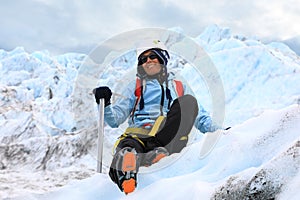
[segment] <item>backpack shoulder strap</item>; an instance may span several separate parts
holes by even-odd
[[[145,85],[145,81],[143,79],[143,84],[141,79],[137,77],[136,80],[135,89],[134,93],[136,98],[135,99],[134,107],[133,108],[131,112],[132,119],[133,121],[133,116],[139,103],[141,98],[142,90],[141,84]],[[145,88],[146,87],[143,87],[143,91]]]
[[[177,80],[173,80],[174,85],[176,90],[177,96],[179,97],[184,95],[184,90],[183,83],[181,81]]]
[[[135,94],[135,96],[139,99],[141,96],[141,91],[142,93],[141,88],[141,79],[137,78],[136,79]]]

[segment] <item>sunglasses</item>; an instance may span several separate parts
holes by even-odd
[[[140,65],[141,65],[147,62],[148,58],[150,58],[150,60],[158,59],[158,56],[154,53],[150,53],[149,55],[145,56],[141,56],[139,59],[139,61]]]

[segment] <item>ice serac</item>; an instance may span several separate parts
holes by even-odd
[[[263,198],[267,190],[271,196],[277,196],[281,193],[286,195],[293,184],[299,184],[299,136],[300,72],[300,57],[282,43],[264,44],[255,38],[233,35],[230,29],[214,25],[209,27],[194,40],[206,50],[221,76],[226,96],[226,125],[232,126],[231,133],[221,138],[209,156],[202,160],[198,160],[200,134],[192,141],[187,152],[171,165],[158,172],[141,175],[139,187],[145,192],[177,183],[174,187],[180,185],[185,181],[195,186],[183,188],[186,194],[194,195],[204,193],[203,188],[196,188],[200,176],[202,185],[216,191],[205,195],[219,198],[229,198],[243,194],[250,198],[259,197]],[[76,100],[73,95],[78,81],[78,73],[83,62],[91,68],[98,67],[86,61],[88,55],[71,53],[53,57],[49,51],[28,53],[21,46],[11,51],[0,50],[0,188],[0,196],[11,197],[21,195],[20,190],[32,193],[42,193],[61,186],[68,183],[63,177],[70,181],[95,175],[95,156],[97,129],[94,118],[96,119],[95,104],[92,94],[85,95],[86,99],[81,99],[80,93],[89,91],[80,90]],[[106,68],[99,81],[108,85],[118,94],[128,80],[123,76],[131,70],[135,71],[135,55],[129,52]],[[188,81],[206,109],[210,109],[209,91],[204,90],[206,84],[200,84],[193,72],[193,67],[183,58],[174,56],[170,62],[170,70],[181,71]],[[111,149],[118,136],[122,133],[122,129],[111,129],[105,126],[104,159],[105,171],[111,159]],[[43,173],[50,173],[53,178],[43,187],[39,184],[43,178]],[[109,180],[97,177],[94,181],[107,188]],[[87,81],[96,80],[100,76],[87,68],[85,74],[94,78]],[[36,182],[31,182],[29,187],[31,173],[42,177]],[[182,39],[171,35],[169,42]],[[109,186],[107,198],[111,196],[113,186]],[[222,184],[211,186],[210,183],[217,181]],[[141,191],[135,195],[148,196]],[[74,107],[77,111],[78,118],[74,117]],[[264,112],[270,108],[278,111]],[[79,178],[69,174],[81,174]],[[175,194],[184,198],[185,194]],[[115,94],[114,98],[123,98]],[[100,83],[92,81],[95,86]],[[20,184],[16,188],[14,182]],[[80,119],[80,126],[76,123]],[[60,180],[61,184],[53,180]],[[161,191],[160,196],[165,196]],[[280,171],[282,167],[286,171]],[[99,192],[98,187],[95,193]],[[87,180],[86,185],[90,185]]]

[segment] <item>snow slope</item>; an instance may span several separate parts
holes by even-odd
[[[220,28],[214,25],[207,28],[204,32],[194,39],[207,51],[220,74],[225,90],[226,113],[225,126],[233,126],[219,141],[211,153],[203,159],[199,158],[201,142],[204,136],[200,133],[195,132],[188,148],[178,155],[173,155],[150,167],[141,169],[138,191],[125,197],[110,180],[106,174],[95,173],[96,163],[96,139],[97,135],[96,118],[97,112],[91,91],[85,91],[86,95],[84,99],[79,95],[74,99],[74,87],[80,87],[77,79],[83,63],[87,63],[87,55],[71,53],[53,57],[46,51],[36,52],[29,54],[21,46],[10,52],[0,51],[0,198],[5,199],[139,199],[165,198],[170,199],[242,199],[263,199],[267,196],[282,199],[297,199],[300,195],[297,189],[300,184],[299,167],[299,144],[300,64],[300,58],[283,43],[271,43],[266,45],[255,39],[232,34],[229,28]],[[130,52],[113,63],[105,72],[104,82],[112,87],[116,93],[123,82],[118,82],[119,78],[135,67],[135,58]],[[106,173],[111,157],[111,147],[123,128],[115,129],[105,127],[105,143],[104,172]],[[192,71],[189,71],[189,64],[174,56],[169,67],[175,70],[181,69],[186,77],[192,77]],[[196,95],[202,97],[203,104],[209,111],[210,103],[201,85],[193,84]],[[97,86],[98,74],[91,70],[85,70],[94,77],[85,83]]]
[[[167,167],[162,169],[157,166],[160,170],[149,173],[141,173],[139,176],[139,183],[137,191],[126,196],[117,189],[111,182],[107,175],[103,174],[96,174],[86,180],[74,182],[60,190],[56,192],[41,196],[37,195],[30,195],[25,198],[38,199],[151,199],[155,198],[180,199],[269,199],[279,195],[280,199],[298,199],[300,194],[299,190],[296,186],[300,184],[299,174],[300,160],[300,105],[293,105],[281,110],[268,110],[263,113],[259,117],[253,118],[233,128],[223,136],[209,156],[201,160],[199,158],[199,142],[192,145],[185,149],[183,156],[177,155],[173,155],[156,164],[162,166],[174,159],[177,160]]]

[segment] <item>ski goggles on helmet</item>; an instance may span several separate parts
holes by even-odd
[[[146,56],[144,56],[144,55],[140,57],[138,61],[140,65],[141,65],[147,62],[148,58],[151,60],[158,59],[159,58],[158,55],[152,52],[148,55]]]

